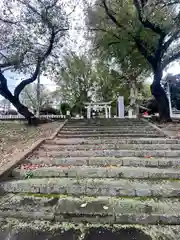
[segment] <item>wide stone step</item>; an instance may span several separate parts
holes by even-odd
[[[147,150],[99,150],[93,151],[89,150],[85,151],[81,150],[63,151],[54,150],[50,151],[47,150],[47,151],[40,149],[36,151],[35,154],[41,157],[45,157],[45,156],[49,157],[53,156],[51,157],[146,157],[172,157],[180,157],[180,150],[168,150],[153,150],[155,151]]]
[[[55,196],[49,195],[45,196],[41,195],[26,195],[20,194],[12,195],[10,194],[5,196],[1,205],[0,206],[0,218],[18,218],[26,220],[36,220],[52,221],[57,220],[59,223],[66,222],[82,223],[85,219],[87,223],[98,223],[129,224],[140,224],[145,225],[149,224],[166,225],[171,225],[180,224],[180,203],[178,199],[162,199],[160,200],[156,199],[130,198],[102,197],[92,198],[85,197],[77,198],[59,195]]]
[[[112,130],[100,131],[102,130],[97,131],[95,130],[87,131],[89,130],[83,131],[85,130],[81,131],[78,131],[64,130],[65,129],[61,130],[61,134],[64,135],[68,135],[77,134],[81,135],[83,134],[87,135],[100,134],[116,134],[114,135],[121,134],[127,134],[125,133],[132,134],[146,134],[144,135],[151,134],[155,134],[159,135],[160,133],[155,130],[137,130],[139,129],[133,130],[129,129],[125,129],[119,130],[121,129]]]
[[[88,128],[88,125],[87,127],[79,128],[72,128],[64,127],[63,130],[66,131],[80,132],[84,131],[84,132],[88,131],[92,132],[93,131],[100,132],[113,131],[111,132],[118,131],[127,130],[131,130],[136,131],[134,130],[143,131],[157,131],[157,130],[151,127],[130,127],[132,128],[121,126],[123,127],[113,127],[115,128],[110,127],[96,128],[97,127],[92,128]]]
[[[90,131],[95,130],[99,131],[114,130],[121,129],[119,130],[125,129],[129,129],[129,126],[109,126],[111,127],[106,126],[102,127],[104,126],[95,127],[97,126],[91,127],[93,126],[74,127],[68,127],[66,124],[63,128],[63,130],[76,131],[85,131],[83,130],[87,131],[86,130]],[[152,130],[154,129],[150,126],[145,125],[137,127],[136,126],[132,126],[131,128],[132,130],[137,129],[137,128],[141,130],[141,129],[143,130],[147,129],[145,130]]]
[[[43,144],[41,147],[41,149],[50,150],[55,150],[62,151],[67,150],[65,151],[84,150],[112,150],[112,149],[116,150],[120,150],[120,149],[124,150],[128,149],[129,150],[180,150],[180,144],[99,144],[97,145],[93,144],[67,145],[49,144]]]
[[[76,128],[74,129],[80,128],[78,129],[83,129],[87,127],[88,129],[92,129],[97,128],[95,129],[99,128],[97,129],[113,128],[124,128],[122,127],[127,128],[143,128],[147,127],[147,124],[114,124],[104,125],[106,124],[102,125],[95,124],[93,125],[88,124],[84,124],[82,125],[65,125],[64,127],[69,129],[73,129]],[[150,128],[152,128],[151,126]]]
[[[113,139],[115,138],[97,139],[92,139],[94,138],[86,139],[79,138],[65,139],[56,138],[52,140],[46,140],[47,145],[48,144],[63,145],[75,145],[80,144],[84,145],[101,144],[115,144],[113,145],[120,144],[180,144],[180,140],[176,139],[172,139],[158,138],[143,138],[125,139],[119,138]]]
[[[156,181],[148,180],[130,180],[124,179],[116,180],[108,178],[100,179],[91,178],[89,179],[83,179],[75,178],[77,179],[63,178],[30,178],[30,179],[1,182],[0,187],[1,193],[30,193],[53,194],[64,194],[76,196],[109,196],[120,197],[124,196],[129,197],[163,197],[165,198],[180,197],[180,181],[178,180],[170,181],[172,180],[160,180]]]
[[[131,133],[127,134],[123,133],[110,134],[100,134],[96,133],[90,134],[62,134],[62,133],[61,131],[58,135],[58,137],[63,138],[91,138],[89,137],[98,138],[115,138],[119,137],[124,138],[135,138],[142,137],[147,138],[145,137],[150,138],[156,138],[160,136],[159,134],[154,134],[156,133],[150,134],[137,133],[135,134]]]
[[[30,168],[33,163],[33,165],[37,165],[46,166],[44,165],[53,166],[60,166],[69,167],[74,165],[75,166],[91,166],[102,167],[119,166],[136,167],[167,168],[176,168],[180,169],[180,159],[172,158],[151,158],[129,157],[123,157],[119,158],[113,157],[83,157],[55,158],[51,158],[44,157],[40,158],[31,158],[26,161],[26,166]]]
[[[12,176],[15,177],[22,178],[26,177],[30,173],[32,178],[33,177],[39,178],[50,177],[59,177],[66,178],[64,177],[73,178],[101,178],[132,179],[180,179],[180,169],[165,169],[138,167],[108,167],[78,166],[64,167],[60,166],[48,167],[50,166],[43,167],[39,166],[35,166],[30,169],[24,169],[24,166],[21,166],[21,170],[17,168],[12,171]]]

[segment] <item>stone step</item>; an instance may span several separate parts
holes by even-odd
[[[180,169],[170,169],[172,168],[164,169],[155,168],[139,167],[106,167],[84,166],[73,166],[69,167],[55,166],[52,167],[48,166],[44,167],[38,166],[32,167],[31,170],[27,169],[24,169],[24,167],[22,164],[21,169],[17,168],[12,171],[12,176],[18,178],[23,178],[27,176],[31,172],[31,177],[36,178],[43,178],[47,177],[48,178],[52,177],[71,178],[99,178],[132,179],[176,179],[180,180]]]
[[[72,122],[72,123],[70,122],[66,123],[65,127],[66,126],[81,126],[79,127],[84,126],[96,126],[94,127],[99,126],[136,126],[134,125],[141,126],[147,126],[148,124],[144,122],[138,121],[137,122],[131,121],[112,121],[106,122],[108,121],[102,122],[104,121],[98,122],[99,121],[92,122],[88,122],[88,121],[86,122]]]
[[[127,126],[116,126],[106,127],[108,126],[103,127],[99,126],[101,127],[93,127],[89,126],[79,127],[74,128],[76,127],[69,127],[65,125],[63,128],[63,130],[74,131],[86,131],[86,130],[90,131],[94,130],[95,131],[105,131],[110,130],[114,131],[118,129],[122,130],[125,129],[129,129],[129,126],[125,127]],[[138,127],[134,126],[136,127],[132,126],[131,129],[133,130],[135,129],[136,131],[137,128],[141,130],[141,129],[146,130],[152,130],[155,128],[149,127],[145,125],[146,126],[140,126]]]
[[[92,139],[94,138],[86,139],[81,139],[83,138],[77,139],[79,138],[65,139],[56,138],[52,140],[46,140],[47,145],[48,144],[63,145],[89,145],[96,144],[94,145],[103,144],[115,144],[113,145],[120,144],[180,144],[180,140],[176,139],[155,138],[143,138],[125,139],[119,138],[113,139],[115,138],[97,139]]]
[[[148,150],[99,150],[93,151],[89,150],[85,151],[81,150],[63,151],[53,150],[51,151],[39,149],[34,153],[40,157],[86,157],[146,157],[167,157],[165,158],[169,157],[173,158],[180,157],[180,150],[155,150],[154,151]]]
[[[152,138],[156,138],[160,136],[160,134],[154,134],[156,133],[150,134],[143,134],[139,133],[133,134],[134,133],[130,134],[123,134],[119,133],[113,134],[100,134],[96,133],[90,134],[81,134],[83,135],[77,134],[62,134],[61,131],[58,135],[58,137],[63,138],[92,138],[90,137],[97,138],[115,138],[119,137],[124,138],[138,138],[139,137],[143,138],[141,137],[147,138],[145,137],[150,138],[150,137]]]
[[[112,149],[116,150],[120,150],[120,149],[124,150],[128,149],[129,150],[180,150],[180,144],[97,144],[92,144],[84,145],[86,144],[74,145],[66,145],[50,144],[46,143],[48,144],[43,144],[41,147],[41,149],[48,150],[55,150],[62,151],[66,150],[67,151],[82,150],[86,151],[84,150],[112,150]]]
[[[65,135],[69,135],[76,134],[83,135],[83,134],[87,135],[102,134],[102,135],[104,134],[108,135],[106,134],[113,134],[117,135],[122,134],[142,134],[146,135],[149,134],[153,134],[160,135],[160,133],[155,130],[137,130],[139,129],[133,130],[129,129],[125,129],[119,130],[121,129],[112,130],[100,131],[102,130],[97,131],[93,130],[89,131],[88,130],[76,131],[66,130],[62,129],[60,133],[60,134]]]
[[[105,167],[116,166],[122,167],[120,166],[134,167],[165,168],[176,168],[180,169],[180,159],[172,158],[152,158],[124,157],[120,158],[112,157],[82,157],[60,158],[51,158],[43,157],[41,158],[31,158],[26,161],[27,166],[29,165],[27,164],[39,165],[58,166],[62,166],[66,167],[73,166],[88,166]]]
[[[180,225],[160,225],[161,223],[157,225],[151,224],[134,224],[111,224],[110,220],[107,225],[103,223],[104,217],[98,217],[98,224],[96,223],[87,224],[83,218],[81,223],[76,223],[76,218],[75,221],[71,215],[72,222],[70,224],[68,221],[68,215],[65,222],[60,222],[50,220],[45,221],[35,220],[30,220],[23,219],[23,220],[11,218],[6,218],[6,220],[3,218],[0,219],[1,226],[0,233],[0,239],[3,240],[46,240],[86,240],[117,240],[121,239],[126,240],[153,240],[162,239],[162,235],[164,240],[180,240]]]
[[[127,127],[125,128],[131,127],[129,128],[134,127],[146,127],[149,125],[140,123],[135,123],[131,124],[127,123],[121,124],[123,123],[116,124],[118,123],[113,124],[115,123],[107,124],[90,124],[86,123],[88,124],[67,124],[63,127],[72,128],[86,128],[84,127],[93,128],[109,128],[116,127],[114,128],[123,127]]]
[[[102,223],[107,224],[111,222],[111,224],[140,224],[145,225],[149,224],[166,225],[173,225],[180,224],[180,203],[178,199],[155,199],[127,198],[105,197],[99,197],[95,198],[83,197],[79,198],[75,197],[57,195],[57,196],[48,195],[44,196],[40,194],[34,195],[18,194],[14,195],[10,194],[5,197],[3,202],[0,206],[0,218],[12,218],[30,220],[58,221],[58,223],[67,222],[82,223],[85,219],[87,223]]]
[[[30,179],[1,182],[0,185],[1,194],[4,193],[25,193],[58,194],[63,194],[75,196],[103,196],[126,197],[159,197],[169,198],[180,197],[180,180],[160,180],[156,181],[148,180],[135,180],[123,179],[117,180],[109,178],[100,179],[92,178],[88,179],[52,178],[30,178]]]

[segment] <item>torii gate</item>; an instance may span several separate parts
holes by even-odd
[[[88,119],[91,118],[91,110],[94,109],[100,109],[104,108],[105,110],[105,117],[107,118],[111,118],[111,105],[112,101],[108,102],[86,102],[84,103],[85,107],[87,110],[87,117]]]

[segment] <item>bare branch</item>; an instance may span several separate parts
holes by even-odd
[[[36,68],[32,77],[22,81],[15,89],[14,91],[14,95],[17,99],[19,96],[19,95],[26,85],[27,85],[34,82],[38,76],[40,72],[41,62],[42,64],[42,59],[39,58],[37,62]]]
[[[53,48],[53,47],[55,40],[56,34],[54,30],[54,27],[52,30],[51,36],[49,42],[49,46],[47,50],[43,56],[41,61],[44,61],[50,54]]]
[[[141,6],[140,2],[137,0],[133,0],[135,8],[136,8],[138,14],[139,20],[144,27],[149,29],[158,34],[161,36],[165,36],[164,37],[166,36],[166,32],[158,26],[154,24],[147,19],[144,20],[142,11],[143,7],[143,5]]]
[[[18,0],[18,1],[28,7],[31,11],[39,16],[45,24],[48,24],[46,25],[50,28],[52,28],[52,23],[48,20],[47,15],[46,13],[46,17],[44,14],[38,12],[38,10],[33,6],[27,2],[23,0]]]
[[[47,50],[42,57],[40,56],[39,55],[37,63],[36,68],[32,77],[27,79],[23,81],[15,88],[14,93],[14,95],[17,99],[19,96],[19,95],[26,85],[27,85],[34,82],[37,78],[40,72],[40,69],[42,64],[47,58],[51,53],[54,45],[56,34],[54,30],[54,27],[52,30],[51,36],[49,42],[49,48],[48,46]]]
[[[15,22],[8,19],[3,19],[1,16],[0,18],[0,22],[7,23],[8,24],[15,25],[19,22]]]
[[[121,24],[120,23],[116,18],[110,11],[107,5],[106,0],[102,0],[102,3],[104,7],[105,11],[108,16],[112,21],[114,23],[116,23],[114,24],[120,28],[124,28],[125,27]]]

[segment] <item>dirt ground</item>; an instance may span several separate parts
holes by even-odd
[[[180,121],[175,120],[174,119],[172,123],[160,124],[156,123],[156,125],[160,128],[170,136],[177,138],[180,138]]]
[[[13,155],[19,153],[17,152],[23,151],[28,147],[30,146],[36,141],[41,138],[44,138],[52,135],[62,122],[53,122],[41,125],[42,126],[35,127],[29,126],[19,121],[0,121],[0,167],[9,161],[11,161]]]

